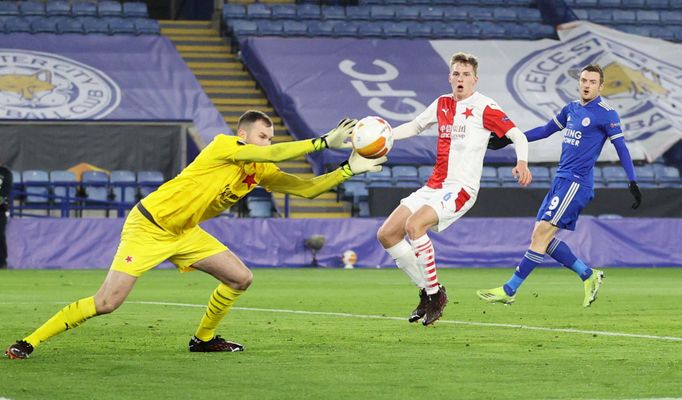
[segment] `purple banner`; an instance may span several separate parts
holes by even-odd
[[[378,219],[246,219],[214,219],[202,225],[206,230],[224,243],[250,267],[297,267],[311,265],[312,253],[304,247],[304,240],[313,235],[325,235],[326,243],[316,256],[320,264],[327,267],[342,267],[341,256],[348,249],[354,250],[358,256],[357,267],[395,267],[375,238],[375,233],[383,221]],[[108,268],[118,245],[123,219],[44,219],[14,218],[9,221],[8,228],[9,268],[21,269],[56,268]],[[626,218],[620,219],[605,219],[582,217],[574,233],[563,232],[561,238],[574,250],[575,254],[589,264],[597,266],[629,266],[633,267],[682,266],[682,253],[679,249],[678,237],[682,237],[682,219],[671,218],[653,219]],[[464,218],[442,234],[429,234],[434,243],[439,267],[511,267],[517,265],[529,245],[534,222],[533,218]],[[559,265],[552,259],[546,256],[545,265]]]
[[[171,42],[163,36],[126,36],[23,34],[0,35],[0,119],[21,120],[61,120],[192,121],[206,144],[218,133],[230,133],[229,129]]]
[[[347,116],[359,118],[369,115],[380,115],[394,127],[412,120],[440,95],[451,91],[448,81],[448,66],[426,40],[301,39],[269,38],[248,38],[242,42],[242,56],[245,63],[267,93],[270,100],[287,125],[292,135],[298,139],[319,136],[334,127],[339,120]],[[435,136],[420,137],[396,142],[389,158],[390,164],[429,164],[435,161]],[[338,151],[326,151],[312,155],[317,173],[325,163],[337,163],[344,160],[349,154]]]

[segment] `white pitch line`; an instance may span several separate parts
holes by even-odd
[[[663,336],[603,331],[571,329],[569,328],[557,328],[541,327],[517,324],[490,323],[452,320],[446,320],[440,319],[438,323],[453,324],[470,326],[491,327],[519,329],[540,331],[583,334],[598,335],[616,337],[622,337],[682,342],[682,337]],[[357,314],[345,313],[297,310],[277,309],[251,308],[247,307],[232,307],[236,310],[279,313],[310,315],[330,316],[348,318],[357,318],[387,320],[406,321],[405,317],[395,317],[376,315]],[[185,307],[205,308],[205,305],[164,302],[132,301],[128,303]]]

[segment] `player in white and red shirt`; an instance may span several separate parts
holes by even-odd
[[[491,131],[499,137],[506,136],[515,143],[517,164],[512,171],[521,186],[526,186],[533,180],[527,166],[528,143],[524,134],[513,123],[493,100],[475,91],[478,61],[473,55],[458,53],[451,58],[449,78],[453,93],[441,96],[414,120],[393,129],[394,140],[404,139],[418,134],[434,124],[438,123],[438,139],[436,160],[433,173],[425,186],[414,192],[400,203],[379,229],[377,235],[379,241],[396,263],[420,289],[420,302],[409,318],[410,323],[423,319],[423,325],[430,325],[440,318],[447,301],[445,287],[439,284],[436,271],[435,252],[427,230],[442,231],[462,216],[473,206],[479,189],[484,157]]]

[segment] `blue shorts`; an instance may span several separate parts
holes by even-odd
[[[545,220],[562,229],[573,231],[581,211],[594,197],[594,192],[592,187],[585,186],[567,179],[561,178],[555,178],[549,192],[544,199],[536,217],[537,221]]]

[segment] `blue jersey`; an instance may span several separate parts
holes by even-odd
[[[593,187],[593,168],[607,138],[613,140],[624,136],[621,129],[619,117],[616,111],[599,96],[583,106],[579,100],[569,103],[553,119],[559,130],[563,130],[564,137],[559,165],[556,176],[570,180],[589,187]]]

